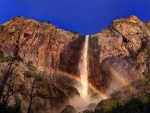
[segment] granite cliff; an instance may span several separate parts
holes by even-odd
[[[2,103],[7,102],[9,106],[13,105],[20,104],[22,113],[29,113],[33,112],[38,113],[60,113],[69,104],[69,99],[76,95],[80,95],[76,87],[77,81],[72,76],[79,77],[78,68],[78,64],[80,57],[81,51],[85,38],[76,32],[73,32],[60,29],[53,25],[48,22],[40,22],[30,19],[22,17],[15,17],[5,23],[0,25],[0,72],[0,78],[1,82],[0,91],[0,99]],[[121,18],[113,21],[108,28],[94,35],[90,35],[89,44],[89,48],[88,52],[89,56],[89,82],[98,90],[105,92],[109,95],[115,90],[119,90],[119,88],[123,87],[127,84],[123,84],[114,76],[114,72],[116,73],[130,83],[132,83],[147,76],[150,72],[150,22],[144,23],[135,16],[131,16],[128,18]],[[91,89],[90,93],[91,97],[95,98],[96,92]],[[16,101],[21,103],[15,103]],[[74,109],[70,107],[69,109]]]

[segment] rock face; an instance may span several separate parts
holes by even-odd
[[[67,104],[68,106],[69,99],[76,95],[80,95],[75,87],[77,82],[74,78],[75,76],[79,76],[78,71],[78,64],[80,57],[81,51],[85,38],[77,33],[73,32],[66,31],[58,28],[49,23],[45,22],[38,22],[34,20],[21,17],[16,17],[1,25],[0,26],[0,52],[1,56],[0,61],[1,79],[4,79],[6,74],[10,75],[4,80],[12,81],[14,78],[16,87],[21,87],[23,93],[18,93],[13,96],[22,101],[21,106],[22,113],[25,113],[29,110],[33,112],[39,113],[43,113],[48,112],[59,113]],[[98,90],[108,91],[108,93],[112,93],[107,90],[115,90],[120,88],[116,86],[123,86],[142,78],[150,73],[150,22],[144,23],[135,16],[130,16],[129,18],[123,19],[123,18],[113,21],[109,27],[99,33],[90,36],[89,43],[89,48],[88,52],[89,56],[89,82]],[[122,84],[119,77],[126,81],[126,84]],[[13,103],[13,98],[12,95],[10,99]],[[91,92],[91,96],[95,94],[95,92]],[[10,73],[6,73],[10,69]],[[32,102],[30,107],[29,102]],[[0,90],[5,88],[3,86]],[[40,107],[37,106],[44,106]]]
[[[77,113],[76,109],[73,107],[69,105],[67,105],[63,111],[60,113]]]
[[[88,105],[87,110],[92,111],[94,111],[97,105],[96,103],[92,103]]]
[[[150,31],[149,27],[146,26],[150,25],[147,22],[147,25],[141,21],[135,16],[130,16],[129,18],[125,19],[121,18],[116,20],[112,22],[108,29],[104,30],[101,32],[95,35],[93,35],[91,40],[98,40],[94,42],[98,42],[97,43],[93,45],[98,47],[93,48],[93,46],[90,51],[93,55],[91,55],[96,61],[101,68],[98,73],[103,70],[106,71],[107,69],[107,75],[106,73],[107,78],[113,79],[115,81],[116,77],[112,74],[115,73],[115,75],[120,76],[124,79],[129,82],[129,83],[134,81],[143,77],[143,74],[147,75],[149,73],[150,69],[150,63],[149,59],[150,53],[149,54],[150,44]],[[94,76],[92,72],[94,71],[94,68],[90,68],[91,70],[91,77]],[[95,80],[92,80],[93,78],[91,79],[90,79],[93,84],[96,83]],[[91,63],[95,62],[95,61],[91,61]],[[100,80],[100,77],[96,78]],[[110,70],[110,69],[114,71],[110,71]],[[106,79],[102,78],[106,81]],[[116,81],[115,84],[116,82],[118,86],[118,84]]]
[[[72,52],[71,48],[69,51],[69,43],[71,43],[75,40],[80,37],[78,34],[73,33],[59,29],[52,25],[48,23],[44,22],[38,22],[34,20],[30,19],[22,18],[24,17],[18,18],[18,17],[12,19],[1,26],[0,34],[1,48],[2,53],[4,58],[8,56],[11,60],[15,58],[15,63],[13,60],[8,62],[8,66],[1,63],[1,70],[5,70],[3,68],[9,67],[9,63],[12,62],[18,66],[14,66],[15,70],[13,77],[19,76],[16,81],[16,86],[20,86],[23,87],[23,92],[26,94],[25,99],[23,94],[20,94],[18,99],[22,101],[22,105],[21,112],[26,113],[29,109],[30,105],[30,111],[40,113],[44,112],[48,112],[59,113],[68,103],[68,99],[75,95],[80,95],[75,87],[67,86],[67,84],[72,84],[71,80],[67,83],[63,84],[63,79],[66,80],[63,72],[65,69],[61,71],[61,61],[60,57],[61,57],[65,50],[68,55],[70,50]],[[36,80],[39,76],[44,75],[44,79],[40,80]],[[77,71],[76,68],[72,71],[73,75]],[[75,58],[76,63],[78,60],[78,58]],[[2,78],[4,73],[1,73]],[[29,104],[31,100],[32,105]],[[78,46],[77,44],[73,46]],[[65,59],[67,60],[67,55]],[[59,78],[56,76],[60,76]],[[68,76],[68,80],[70,79]]]
[[[68,46],[69,42],[71,42],[76,39],[79,38],[79,35],[66,31],[59,29],[54,26],[50,24],[41,22],[41,23],[34,20],[22,18],[14,18],[7,22],[3,25],[3,30],[1,30],[1,36],[2,40],[6,40],[4,39],[6,36],[3,35],[10,35],[8,36],[7,37],[8,38],[7,42],[4,42],[4,46],[1,47],[4,52],[4,53],[7,57],[7,55],[13,56],[13,54],[14,44],[18,45],[19,49],[18,55],[22,58],[23,58],[25,62],[33,61],[31,62],[40,69],[42,69],[46,67],[48,68],[50,67],[57,68],[60,60],[60,54],[64,52],[65,51],[65,47]]]

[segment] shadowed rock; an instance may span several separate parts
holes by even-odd
[[[92,111],[94,111],[97,105],[96,103],[92,103],[88,105],[87,110]]]
[[[72,106],[71,105],[67,105],[63,111],[60,113],[77,113],[76,109]]]

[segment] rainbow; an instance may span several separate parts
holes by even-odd
[[[104,64],[102,64],[102,67],[106,69],[107,71],[111,73],[111,75],[117,79],[122,85],[127,87],[129,91],[131,91],[132,94],[136,94],[136,89],[132,86],[120,75],[114,70],[106,65]]]
[[[116,80],[120,82],[123,86],[127,86],[126,87],[131,93],[135,95],[136,93],[137,95],[137,93],[136,89],[132,86],[120,75],[113,69],[108,66],[105,64],[101,63],[100,66],[101,64],[102,68],[106,69],[115,79],[116,77]],[[91,57],[90,58],[91,60],[95,62],[99,62],[98,61]]]
[[[125,79],[114,70],[106,65],[105,64],[101,64],[101,66],[109,72],[112,73],[110,74],[118,80],[116,81],[119,81],[122,85],[127,87],[129,91],[133,94],[136,94],[136,89],[129,84]],[[78,81],[81,82],[81,81],[80,77],[77,76],[73,74],[68,73],[64,71],[57,70],[52,68],[44,68],[44,70],[51,70],[57,72],[57,73],[62,75],[65,76],[69,77]],[[107,99],[111,97],[105,93],[102,91],[101,91],[95,87],[95,86],[90,83],[88,83],[88,86],[98,93],[103,99]],[[82,82],[84,82],[83,80]]]
[[[62,75],[65,76],[72,78],[80,82],[81,82],[81,81],[80,77],[77,76],[73,74],[68,73],[63,71],[58,70],[56,71],[55,69],[51,68],[46,68],[48,69],[44,68],[44,70],[51,70],[57,72],[57,73]],[[109,95],[108,95],[102,91],[98,90],[95,86],[90,83],[88,83],[88,86],[91,88],[100,95],[103,99],[107,99],[110,98]],[[82,82],[84,82],[83,80]]]
[[[94,90],[94,91],[98,92],[100,96],[102,96],[103,99],[107,99],[111,97],[109,96],[105,93],[99,90],[94,86],[90,83],[88,83],[88,86]]]

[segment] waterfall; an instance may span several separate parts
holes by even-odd
[[[88,94],[88,45],[89,35],[86,35],[85,40],[85,41],[82,51],[78,67],[79,73],[81,80],[81,85],[79,89],[80,94],[81,98],[85,100],[86,98],[87,100]]]
[[[86,35],[84,44],[82,49],[81,54],[79,61],[78,67],[78,71],[81,79],[79,85],[78,83],[77,88],[80,94],[80,97],[76,96],[71,99],[70,100],[70,105],[74,106],[77,110],[79,112],[81,112],[86,109],[90,102],[90,96],[88,94],[88,45],[89,35]]]

